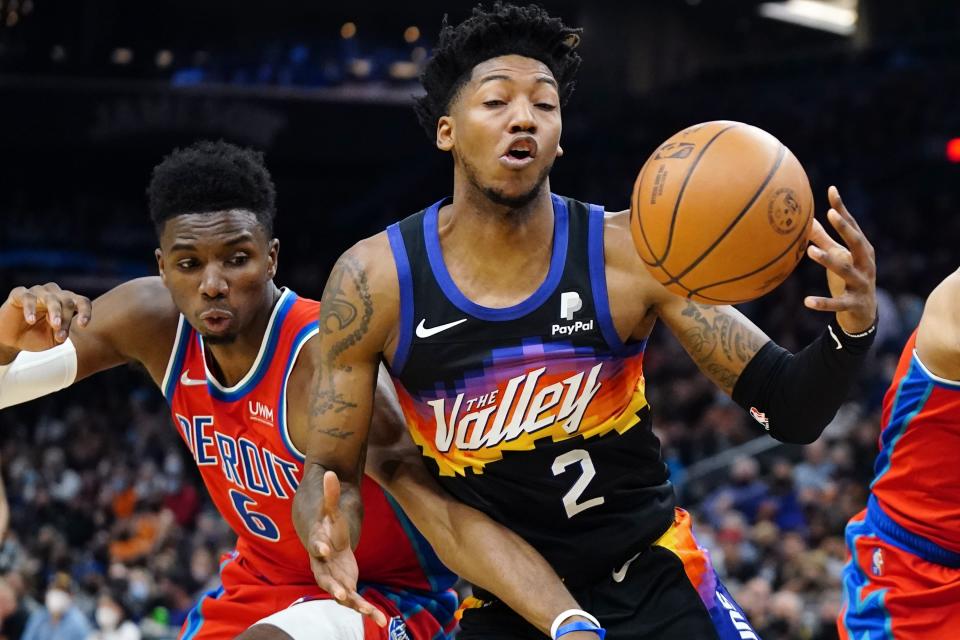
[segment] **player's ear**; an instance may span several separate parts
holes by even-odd
[[[157,261],[158,271],[160,277],[163,283],[166,284],[165,269],[165,265],[162,250],[158,248],[155,251],[155,257]]]
[[[564,155],[564,151],[562,147],[558,144],[556,157],[561,157]]]
[[[273,238],[270,242],[268,252],[268,265],[267,272],[270,279],[274,278],[276,274],[278,263],[279,244],[279,239]]]
[[[454,145],[454,127],[452,118],[448,115],[444,115],[439,118],[437,125],[436,144],[437,148],[443,151],[451,151]]]

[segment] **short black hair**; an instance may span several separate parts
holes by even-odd
[[[252,212],[267,232],[268,237],[272,236],[275,213],[275,188],[269,172],[265,167],[262,153],[253,149],[241,147],[222,141],[200,141],[186,148],[176,149],[162,160],[153,170],[147,193],[151,218],[159,236],[167,219],[189,213],[209,213],[234,209],[242,209]]]
[[[558,84],[561,105],[565,104],[573,92],[575,84],[574,77],[582,60],[575,50],[579,44],[582,29],[568,27],[558,18],[552,17],[538,5],[518,6],[497,1],[488,12],[482,4],[474,7],[471,16],[456,26],[450,26],[444,16],[438,42],[419,79],[427,94],[417,99],[414,107],[419,121],[429,139],[435,140],[438,119],[449,112],[449,106],[461,88],[469,79],[471,71],[477,64],[502,55],[516,54],[542,61],[551,71]]]

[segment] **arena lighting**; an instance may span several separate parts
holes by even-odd
[[[166,49],[158,51],[155,57],[155,62],[158,68],[164,68],[169,67],[173,60],[173,55],[171,51]]]
[[[952,138],[947,142],[945,150],[947,160],[951,163],[955,164],[960,163],[960,138]]]
[[[782,2],[763,2],[758,7],[758,13],[763,17],[846,36],[854,35],[858,15],[856,5],[856,0],[787,0]]]
[[[419,28],[416,26],[408,26],[404,32],[404,41],[411,44],[419,40],[421,34]]]
[[[133,53],[131,49],[123,47],[114,50],[111,55],[111,60],[114,64],[123,65],[129,64],[133,58]]]
[[[342,25],[340,32],[341,37],[344,39],[349,39],[355,36],[357,31],[357,27],[355,23],[351,22],[347,22]]]

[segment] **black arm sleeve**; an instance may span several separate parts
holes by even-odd
[[[775,439],[787,443],[808,444],[816,440],[835,415],[855,381],[875,336],[874,328],[858,336],[848,336],[832,321],[825,331],[795,356],[772,341],[765,344],[743,370],[733,389],[732,398],[766,428]]]

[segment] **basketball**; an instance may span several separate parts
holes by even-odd
[[[643,166],[634,187],[631,203],[631,231],[638,253],[655,278],[674,293],[706,304],[734,304],[749,301],[775,289],[792,271],[805,253],[813,220],[813,196],[806,173],[794,155],[772,135],[756,127],[733,121],[711,121],[684,129],[659,146]]]

